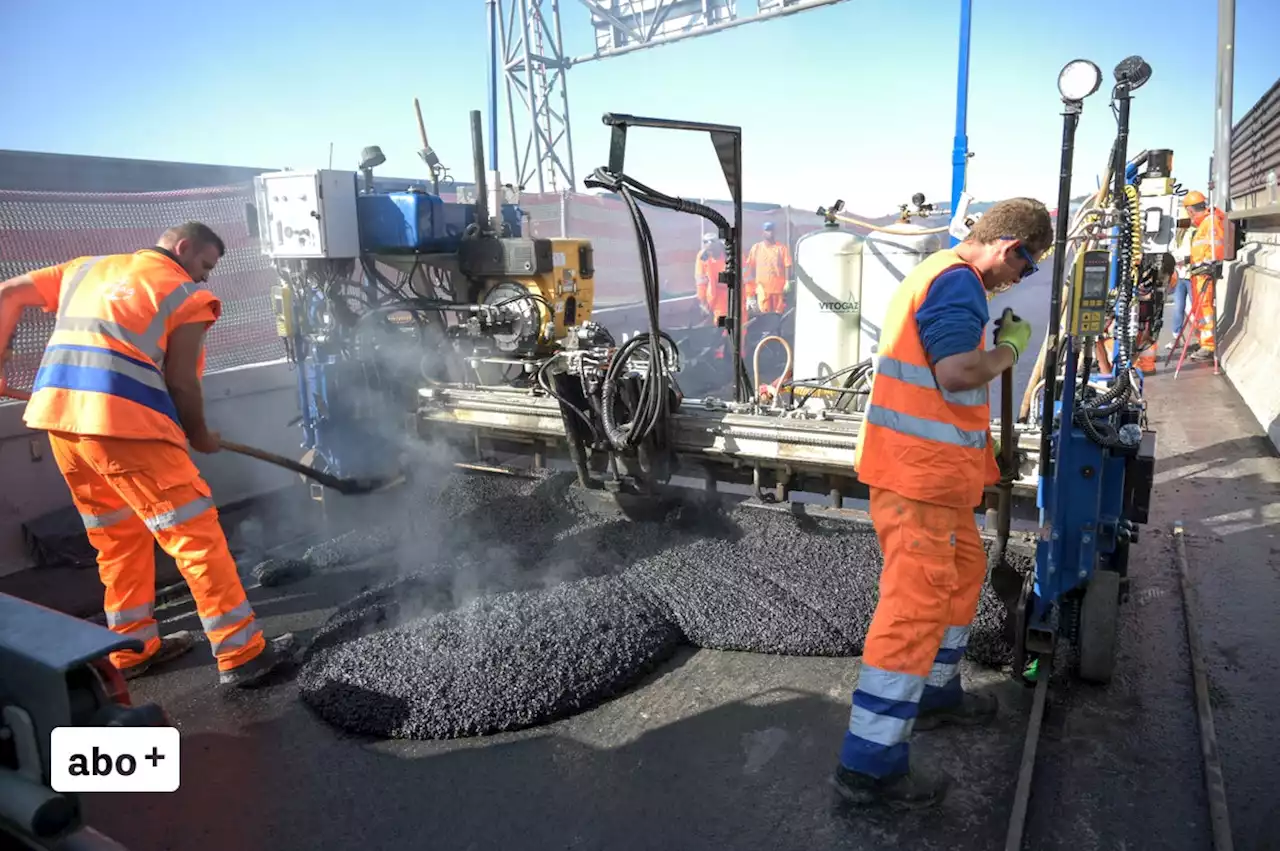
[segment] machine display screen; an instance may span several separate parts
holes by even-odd
[[[1106,298],[1109,280],[1109,264],[1098,264],[1086,263],[1083,270],[1081,285],[1081,299],[1087,301],[1102,300]]]

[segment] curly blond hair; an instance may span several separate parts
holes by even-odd
[[[1048,208],[1041,202],[1031,198],[1020,197],[999,201],[978,219],[965,241],[983,244],[989,244],[1004,238],[1018,239],[1033,257],[1040,257],[1052,246],[1054,238],[1052,223]]]

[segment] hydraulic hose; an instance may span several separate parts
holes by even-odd
[[[776,399],[782,384],[790,378],[793,364],[793,355],[791,347],[784,338],[776,335],[769,335],[761,339],[754,350],[753,359],[753,387],[756,393],[760,393],[760,354],[766,343],[776,342],[782,345],[786,353],[786,366],[777,379],[768,385]]]
[[[604,168],[599,168],[583,182],[588,186],[617,192],[628,207],[637,236],[649,323],[649,333],[625,342],[609,365],[603,382],[601,415],[606,437],[615,449],[622,450],[637,446],[655,431],[669,414],[671,378],[664,354],[662,340],[669,343],[678,368],[678,346],[659,326],[659,282],[657,254],[652,232],[636,200],[658,207],[701,216],[714,223],[725,240],[727,256],[737,263],[738,247],[728,220],[712,207],[661,193],[624,174],[615,174]],[[631,421],[620,426],[615,422],[614,403],[619,392],[618,383],[632,356],[646,345],[649,353],[649,367],[643,380],[639,399]]]

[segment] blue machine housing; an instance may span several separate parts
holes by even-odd
[[[1128,457],[1111,451],[1095,443],[1074,421],[1075,406],[1076,350],[1074,339],[1068,338],[1064,388],[1071,388],[1055,406],[1056,426],[1051,443],[1055,474],[1050,482],[1041,481],[1040,500],[1042,527],[1048,531],[1037,542],[1032,626],[1042,629],[1052,629],[1053,607],[1067,594],[1088,584],[1099,561],[1107,561],[1116,553],[1123,516]]]
[[[391,478],[399,471],[399,457],[404,449],[403,429],[397,428],[416,388],[383,369],[373,369],[352,354],[354,340],[343,337],[321,341],[298,335],[292,341],[300,363],[297,375],[303,437],[302,449],[315,452],[314,465],[340,477]],[[375,192],[357,195],[356,208],[361,250],[367,256],[412,256],[422,254],[448,254],[458,252],[465,230],[476,222],[476,204],[450,203],[415,186],[407,190]],[[295,328],[324,326],[323,315],[331,310],[326,293],[314,289],[293,304]],[[503,205],[504,236],[521,237],[521,209],[514,205]],[[387,295],[366,273],[361,280],[367,304],[378,304]]]
[[[476,208],[474,204],[446,203],[439,197],[423,191],[410,191],[357,195],[357,216],[361,249],[370,254],[452,253],[457,251],[466,228],[476,222]],[[520,209],[513,205],[503,205],[502,218],[507,236],[519,236],[521,232]]]

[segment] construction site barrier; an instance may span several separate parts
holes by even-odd
[[[43,192],[0,190],[0,280],[81,256],[131,252],[153,244],[165,228],[190,220],[205,222],[224,239],[228,251],[208,282],[223,304],[223,316],[210,332],[207,344],[208,371],[212,373],[281,360],[286,353],[277,335],[269,293],[277,277],[248,230],[245,209],[253,199],[252,183],[234,185],[161,192],[131,193]],[[574,236],[592,240],[595,253],[597,305],[605,309],[643,300],[638,248],[631,218],[624,204],[616,198],[572,193],[525,195],[519,202],[534,237]],[[682,318],[695,291],[694,264],[703,233],[714,229],[704,218],[648,207],[644,210],[658,246],[661,294],[679,306]],[[25,314],[12,343],[14,355],[8,366],[10,383],[17,388],[30,388],[53,324],[53,315],[31,310]],[[816,213],[781,206],[744,211],[743,254],[762,237],[765,222],[773,222],[778,240],[793,247],[800,236],[823,226]],[[731,221],[733,208],[723,203],[710,203]]]

